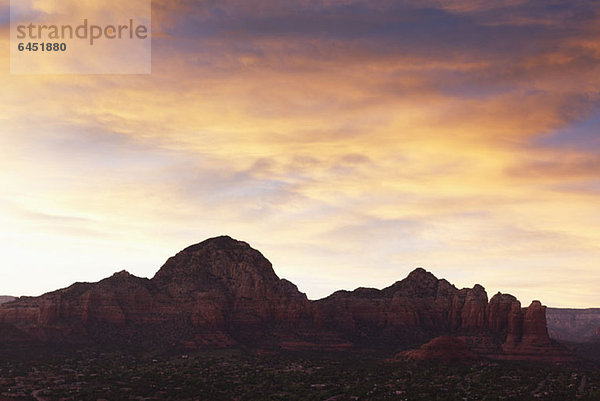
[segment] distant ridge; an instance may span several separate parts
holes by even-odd
[[[4,304],[5,303],[10,302],[16,299],[15,297],[11,296],[0,296],[0,304]]]
[[[311,301],[292,283],[278,277],[267,259],[247,243],[222,235],[188,247],[167,260],[152,279],[137,278],[124,270],[96,283],[81,283],[37,297],[22,297],[12,303],[0,305],[0,324],[14,327],[13,333],[22,332],[38,341],[76,346],[95,344],[142,346],[156,348],[182,347],[190,348],[247,346],[270,349],[293,349],[338,350],[378,348],[394,354],[400,349],[424,344],[438,336],[447,336],[422,349],[421,355],[439,349],[439,344],[456,344],[453,353],[466,349],[469,356],[500,359],[551,361],[570,361],[574,356],[548,337],[545,309],[537,300],[525,309],[513,295],[499,293],[489,299],[483,286],[461,289],[421,268],[417,268],[404,279],[384,289],[360,288],[354,291],[339,291],[324,299]],[[449,341],[449,335],[460,339]]]
[[[565,308],[547,308],[548,329],[551,337],[558,340],[579,343],[600,341],[600,308],[579,309]]]

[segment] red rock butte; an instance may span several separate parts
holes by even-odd
[[[4,342],[32,341],[65,344],[76,346],[95,344],[134,344],[150,347],[184,346],[188,348],[246,346],[269,349],[318,349],[339,350],[369,348],[388,349],[392,352],[423,344],[439,336],[447,336],[424,349],[440,350],[436,344],[454,344],[451,352],[486,358],[520,360],[571,361],[574,356],[549,338],[546,326],[545,308],[537,300],[525,309],[514,296],[498,293],[490,299],[482,286],[460,289],[421,268],[416,269],[405,278],[384,289],[360,288],[353,291],[339,291],[321,300],[311,301],[292,283],[278,277],[266,257],[246,243],[222,235],[188,247],[167,260],[152,279],[140,278],[123,271],[96,283],[81,283],[37,297],[22,297],[12,302],[0,305],[0,333],[10,333]]]

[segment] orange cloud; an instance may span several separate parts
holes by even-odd
[[[0,292],[41,292],[60,281],[66,285],[75,265],[59,267],[78,243],[77,259],[90,269],[76,273],[79,280],[97,279],[130,262],[134,274],[150,275],[169,254],[190,243],[224,232],[248,241],[264,252],[281,275],[294,281],[314,299],[337,289],[362,285],[385,286],[420,264],[462,286],[479,281],[491,290],[513,291],[525,301],[538,297],[553,305],[588,306],[591,288],[599,284],[595,265],[600,237],[593,223],[597,217],[598,192],[585,190],[600,179],[597,157],[583,147],[540,145],[539,139],[596,113],[598,87],[596,33],[590,23],[578,24],[548,13],[548,24],[529,19],[531,1],[502,2],[502,18],[510,27],[495,25],[489,2],[452,2],[436,10],[422,10],[409,1],[398,10],[392,1],[375,6],[347,1],[344,8],[329,1],[297,3],[295,7],[266,2],[222,2],[220,8],[186,2],[154,2],[153,68],[151,76],[73,75],[18,76],[1,73],[0,184],[3,188],[0,217],[6,229],[1,233],[13,261],[29,275],[45,266],[61,275],[59,280],[27,284],[17,274],[5,283]],[[331,32],[317,33],[329,21],[322,9],[341,11]],[[298,8],[320,17],[323,25],[313,26],[298,14]],[[111,250],[99,260],[90,257],[97,249]],[[562,286],[567,266],[569,288]],[[271,21],[268,30],[258,22]],[[0,46],[9,47],[6,34]],[[466,14],[472,22],[462,26]],[[526,44],[532,34],[537,43]],[[28,243],[36,252],[25,252]]]

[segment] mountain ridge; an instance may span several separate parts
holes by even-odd
[[[441,335],[460,337],[470,351],[482,357],[500,359],[570,360],[572,356],[548,337],[544,308],[537,300],[526,309],[511,295],[498,293],[489,300],[484,288],[477,284],[472,288],[459,289],[422,268],[417,268],[405,278],[381,290],[362,288],[351,291],[337,291],[323,299],[311,301],[292,283],[278,277],[269,261],[247,243],[222,235],[188,247],[168,259],[151,279],[140,278],[123,271],[95,283],[80,283],[36,297],[23,297],[11,303],[0,306],[0,324],[9,325],[41,341],[75,344],[94,344],[136,343],[151,347],[179,344],[189,348],[245,346],[279,349],[319,349],[378,348],[394,350],[423,344]]]

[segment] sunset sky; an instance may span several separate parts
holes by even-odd
[[[271,261],[277,274],[292,281],[313,300],[339,289],[388,286],[420,266],[462,288],[481,283],[491,296],[498,291],[514,294],[526,305],[535,298],[550,306],[600,308],[600,1],[479,0],[289,0],[153,1],[152,6],[152,75],[17,75],[9,73],[9,1],[0,1],[0,295],[36,295],[81,281],[97,281],[123,268],[136,275],[151,278],[168,257],[187,246],[223,234],[248,242]]]

